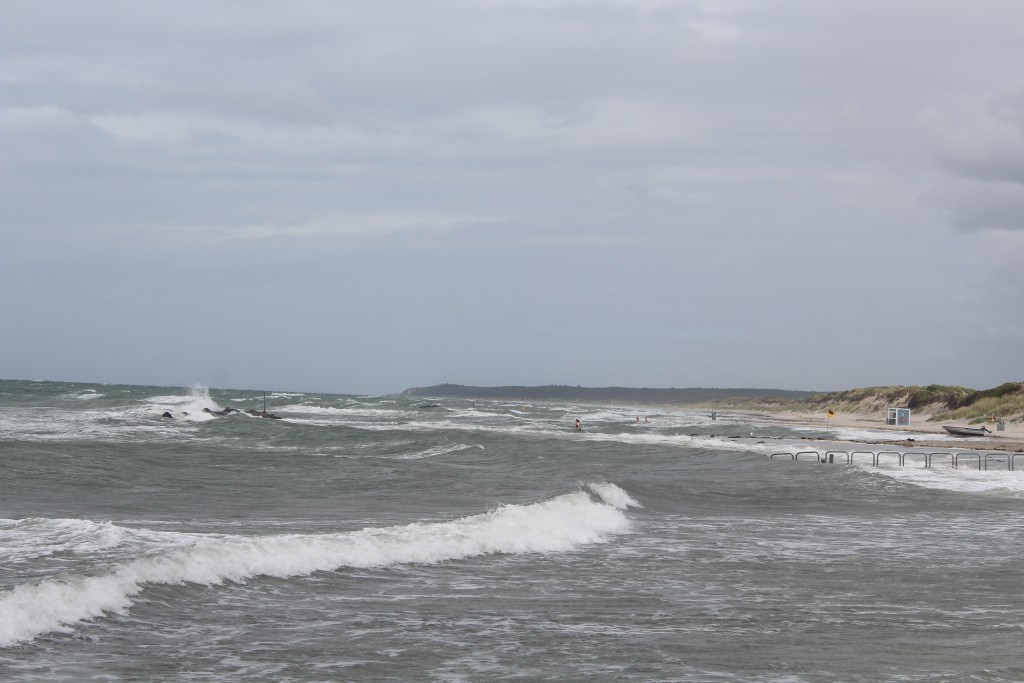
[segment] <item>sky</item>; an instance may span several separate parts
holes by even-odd
[[[0,378],[376,394],[435,384],[778,388],[822,391],[881,385],[954,384],[983,389],[1024,378],[1024,4],[1015,0],[601,0],[419,0],[4,1],[0,28]]]

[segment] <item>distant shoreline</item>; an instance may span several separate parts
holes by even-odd
[[[1008,382],[986,391],[945,385],[870,387],[840,391],[824,392],[754,388],[668,388],[588,387],[563,385],[479,387],[446,383],[432,386],[406,389],[400,395],[422,397],[522,401],[567,401],[615,404],[658,404],[682,407],[753,412],[826,413],[830,408],[837,413],[884,416],[888,408],[909,407],[918,418],[967,421],[976,424],[995,416],[1006,423],[1024,423],[1024,382]]]
[[[947,438],[933,440],[921,437],[922,434],[946,435],[943,425],[955,425],[964,426],[965,420],[948,420],[932,421],[933,416],[928,414],[911,415],[910,425],[888,425],[884,413],[837,412],[830,418],[826,412],[779,411],[774,413],[756,412],[739,409],[726,409],[729,413],[741,415],[773,424],[796,425],[822,428],[869,429],[892,433],[893,439],[882,438],[857,442],[899,446],[903,448],[913,448],[1024,452],[1024,422],[1003,423],[1003,431],[998,431],[996,423],[991,422],[984,424],[992,433],[982,437]]]
[[[809,391],[704,388],[664,389],[610,387],[594,388],[554,385],[534,387],[515,386],[481,387],[446,384],[408,389],[401,394],[426,398],[455,398],[467,400],[495,400],[615,405],[622,408],[658,406],[683,410],[730,413],[761,422],[827,428],[868,429],[892,433],[893,439],[882,438],[869,442],[915,448],[1017,451],[1024,452],[1024,419],[1019,406],[1024,394],[1024,383],[1009,383],[994,390],[981,392],[961,387],[881,387],[823,394]],[[903,407],[912,396],[929,395],[928,391],[947,396],[981,397],[971,415],[956,415],[956,408],[937,400],[912,411],[910,425],[890,425],[886,423],[887,407]],[[993,432],[983,437],[921,439],[922,434],[945,435],[944,425],[965,426],[983,424]],[[992,403],[990,397],[995,393],[1002,402]],[[1003,430],[997,430],[998,421],[1003,423]],[[988,415],[999,415],[992,421]]]
[[[413,387],[400,393],[407,396],[507,400],[568,400],[572,401],[683,404],[698,404],[733,399],[765,399],[777,401],[795,401],[809,398],[821,392],[793,390],[754,388],[708,388],[702,387],[672,388],[587,387],[563,385],[482,387],[452,384],[442,384],[425,387]]]

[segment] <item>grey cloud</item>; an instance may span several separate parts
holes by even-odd
[[[934,203],[946,211],[954,227],[964,230],[1024,230],[1024,96],[1017,90],[989,97],[986,106],[941,115],[931,111],[925,118],[929,146],[945,176],[936,180],[937,186],[929,195]]]
[[[1024,85],[1014,90],[997,95],[991,98],[988,108],[992,115],[996,118],[1019,129],[1022,136],[1024,136]]]
[[[995,183],[964,180],[947,184],[943,191],[932,195],[930,201],[940,207],[948,214],[952,225],[958,229],[968,231],[1001,230],[1024,231],[1024,186],[1017,184]]]
[[[762,378],[795,387],[961,380],[927,374],[924,359],[910,370],[884,350],[944,336],[943,297],[936,297],[935,272],[967,300],[982,298],[994,275],[980,263],[964,263],[977,241],[1015,229],[1020,221],[1022,60],[1018,44],[1024,9],[1012,3],[854,2],[495,1],[223,3],[101,1],[81,4],[15,3],[0,24],[0,241],[0,291],[31,277],[47,285],[6,303],[10,329],[28,329],[42,308],[61,316],[61,291],[83,282],[64,314],[84,326],[91,316],[131,329],[135,343],[188,345],[209,329],[208,346],[229,345],[234,331],[251,334],[265,318],[267,343],[284,349],[314,335],[319,341],[293,368],[275,367],[275,375],[335,390],[399,389],[412,382],[518,383],[751,384]],[[887,287],[865,274],[882,265],[920,312],[910,327],[899,307],[884,305]],[[163,339],[146,337],[147,322],[161,319],[149,302],[174,292],[174,324]],[[947,368],[967,368],[973,349],[950,340]],[[249,298],[209,300],[212,290],[249,292],[277,305],[262,309]],[[10,359],[35,347],[8,330]],[[998,249],[1008,258],[1021,254],[1020,242],[1007,239]],[[258,370],[232,374],[242,385],[260,384]],[[842,364],[820,350],[822,338],[843,351]],[[331,387],[319,375],[332,364]]]

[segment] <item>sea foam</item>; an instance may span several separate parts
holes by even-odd
[[[419,523],[336,534],[251,536],[225,535],[190,535],[190,544],[182,548],[183,535],[173,534],[166,548],[151,547],[134,559],[118,561],[92,575],[71,575],[20,586],[0,594],[0,648],[28,641],[44,633],[70,630],[77,623],[112,613],[124,614],[146,585],[191,583],[209,585],[243,581],[256,576],[289,577],[345,568],[377,568],[410,563],[432,564],[488,554],[507,553],[567,552],[583,545],[607,542],[612,536],[630,531],[630,523],[623,510],[639,505],[614,484],[598,484],[530,505],[503,505],[489,512],[441,523]]]

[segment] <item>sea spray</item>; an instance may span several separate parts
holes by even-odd
[[[191,386],[187,395],[163,395],[147,398],[146,402],[152,404],[152,409],[158,414],[169,411],[175,418],[195,421],[204,421],[217,418],[203,410],[217,411],[222,409],[210,395],[208,387],[199,384]]]

